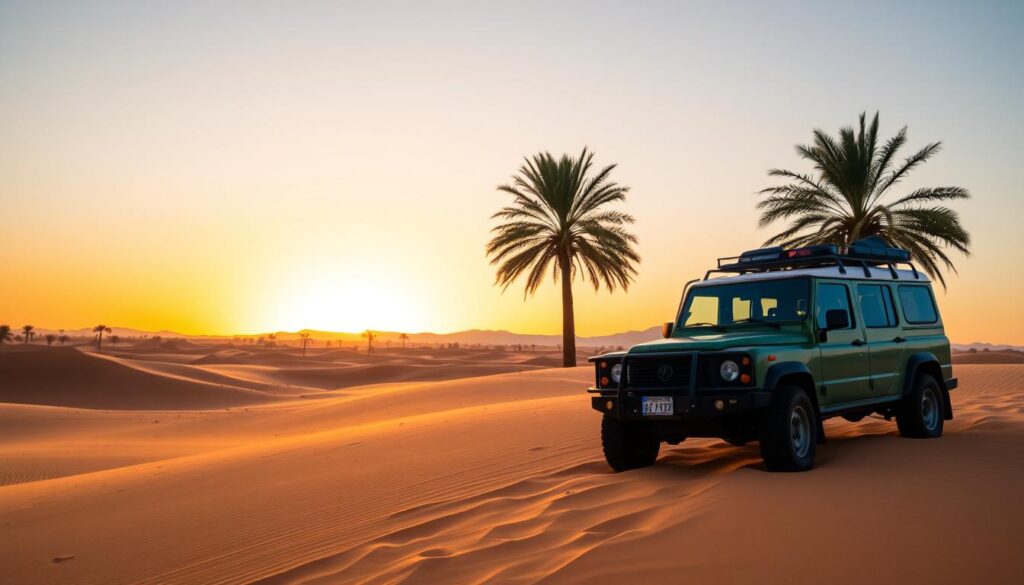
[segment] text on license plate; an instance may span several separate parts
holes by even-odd
[[[642,399],[642,414],[646,416],[670,416],[674,414],[673,409],[673,397],[653,396],[644,396]]]

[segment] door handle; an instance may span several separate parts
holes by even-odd
[[[856,339],[851,342],[852,345],[857,346],[861,346],[865,345],[865,341],[860,339]]]
[[[902,337],[898,336],[891,340],[895,343],[902,343],[906,341],[906,339]]]

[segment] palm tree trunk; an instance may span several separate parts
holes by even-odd
[[[560,258],[562,294],[563,322],[563,367],[576,367],[575,335],[574,314],[571,275],[571,261],[567,258]]]

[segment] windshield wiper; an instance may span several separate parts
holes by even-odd
[[[781,324],[777,322],[773,321],[767,321],[763,319],[755,318],[747,318],[734,321],[730,324],[743,324],[747,323],[762,324],[766,324],[772,326],[777,329],[781,329]]]
[[[710,323],[704,322],[699,323],[693,323],[685,325],[683,328],[707,327],[711,327],[718,331],[724,331],[724,327],[721,325]]]

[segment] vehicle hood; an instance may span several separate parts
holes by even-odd
[[[629,350],[629,354],[681,351],[717,351],[733,348],[764,345],[791,345],[808,343],[809,339],[806,333],[796,332],[775,331],[769,332],[761,331],[739,332],[711,332],[688,336],[675,337],[648,342],[636,345]]]

